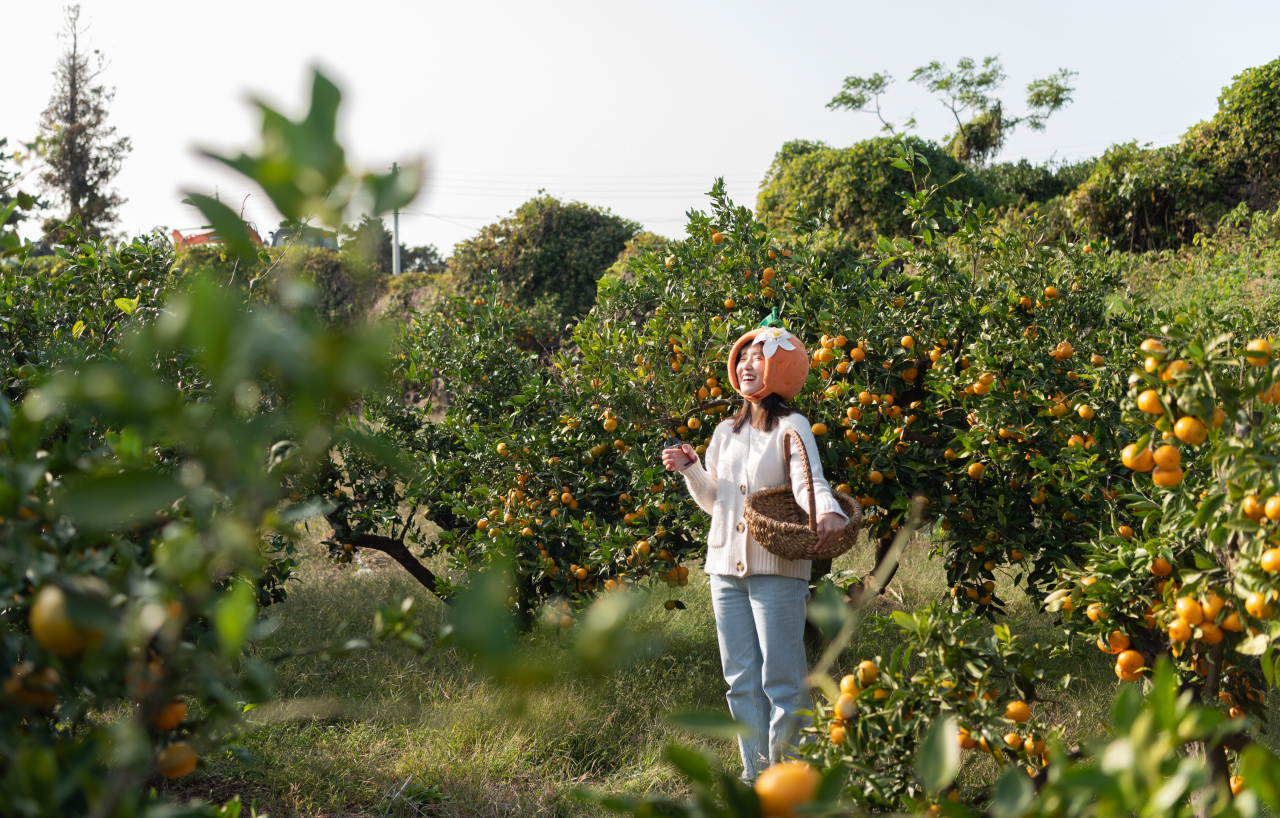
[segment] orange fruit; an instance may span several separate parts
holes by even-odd
[[[985,465],[979,461],[969,464],[966,470],[968,476],[974,479],[981,479],[985,470]]]
[[[1121,460],[1124,466],[1136,472],[1148,472],[1154,467],[1154,457],[1149,449],[1138,449],[1136,442],[1123,447],[1121,454]]]
[[[1170,445],[1163,445],[1156,449],[1153,455],[1153,459],[1157,468],[1168,469],[1172,469],[1177,468],[1180,464],[1180,454],[1176,448]]]
[[[1136,673],[1125,671],[1118,663],[1114,669],[1115,674],[1121,681],[1134,682],[1139,681],[1142,677],[1141,673]]]
[[[733,310],[736,306],[736,302],[732,299],[726,299],[724,302],[724,308],[727,310]]]
[[[1131,642],[1130,638],[1122,632],[1117,630],[1112,632],[1108,635],[1109,653],[1118,654],[1127,649]]]
[[[1023,742],[1022,738],[1017,733],[1011,732],[1004,735],[1004,742],[1009,748],[1015,750],[1021,746]]]
[[[1280,496],[1274,495],[1266,500],[1263,506],[1264,513],[1271,521],[1280,521]]]
[[[1097,622],[1108,618],[1101,603],[1095,602],[1089,605],[1086,610],[1086,616],[1092,621]]]
[[[966,728],[960,727],[957,736],[957,742],[962,749],[972,749],[977,743]]]
[[[1198,601],[1192,597],[1187,596],[1176,599],[1175,608],[1179,618],[1192,626],[1199,625],[1204,619],[1203,609]]]
[[[173,730],[181,724],[188,711],[187,704],[181,699],[177,699],[161,708],[152,718],[152,723],[158,730],[165,731]]]
[[[838,698],[836,704],[834,705],[833,712],[836,717],[846,721],[852,719],[857,712],[856,699],[858,693],[855,688],[855,691],[842,693]]]
[[[1242,503],[1242,511],[1246,517],[1255,520],[1260,519],[1265,513],[1265,506],[1256,495],[1251,494],[1244,497]]]
[[[1207,430],[1203,422],[1193,417],[1184,416],[1175,423],[1173,433],[1178,440],[1191,445],[1201,445],[1207,437]]]
[[[158,755],[156,761],[157,769],[168,778],[176,778],[184,776],[193,771],[197,762],[197,755],[189,743],[180,741],[166,746]]]
[[[1024,702],[1019,700],[1010,702],[1006,706],[1005,717],[1019,723],[1026,722],[1030,717],[1030,711],[1029,706]]]
[[[1044,297],[1050,300],[1055,299],[1059,293],[1056,287],[1052,286],[1049,286],[1044,289]]]
[[[1137,405],[1139,409],[1145,413],[1155,415],[1163,414],[1164,409],[1158,393],[1153,389],[1148,389],[1140,393],[1137,399]]]
[[[1264,339],[1253,339],[1246,344],[1245,358],[1251,364],[1258,367],[1265,366],[1270,359],[1272,351],[1271,343]]]
[[[1165,487],[1171,487],[1177,485],[1182,481],[1184,473],[1180,467],[1176,466],[1172,468],[1166,468],[1156,467],[1151,474],[1153,482],[1158,486]]]
[[[1270,619],[1274,612],[1273,606],[1268,603],[1266,597],[1261,592],[1253,592],[1246,598],[1245,609],[1249,614],[1259,619]]]
[[[1280,548],[1270,548],[1263,553],[1260,561],[1260,565],[1263,570],[1270,573],[1275,573],[1280,572]]]
[[[1220,626],[1224,631],[1237,632],[1243,632],[1243,626],[1239,619],[1238,614],[1233,610],[1222,622]]]
[[[1189,624],[1180,618],[1172,621],[1168,627],[1168,634],[1171,641],[1180,643],[1188,641],[1191,637],[1191,628]]]
[[[1168,576],[1172,571],[1172,567],[1169,562],[1162,557],[1158,557],[1153,560],[1151,567],[1151,573],[1157,576]]]
[[[1215,622],[1219,613],[1226,603],[1221,597],[1214,593],[1210,592],[1201,604],[1203,615],[1203,621],[1211,623]]]
[[[869,660],[864,660],[857,666],[856,671],[861,687],[866,687],[875,683],[878,679],[879,671],[875,663]]]
[[[1230,778],[1229,783],[1233,796],[1237,796],[1243,791],[1245,784],[1243,777],[1237,775]]]
[[[1204,644],[1213,645],[1221,641],[1224,635],[1223,630],[1218,626],[1208,622],[1204,622],[1201,626],[1201,635],[1200,639]]]
[[[1121,652],[1117,657],[1116,666],[1128,672],[1132,673],[1136,672],[1146,665],[1145,659],[1138,651],[1129,649]]]
[[[856,696],[860,691],[860,687],[858,681],[858,677],[854,674],[849,674],[842,677],[839,687],[841,693],[849,694]]]
[[[901,346],[905,349],[912,349],[915,343],[913,337],[908,335],[909,336],[903,336],[900,340]]]
[[[811,428],[812,433],[816,436],[820,436],[825,435],[828,430],[826,425],[822,423],[815,423]]]
[[[1179,374],[1191,371],[1191,366],[1181,359],[1172,361],[1161,373],[1160,376],[1163,381],[1167,383],[1173,383]]]
[[[760,802],[761,815],[766,817],[795,818],[795,807],[810,803],[814,800],[820,779],[818,772],[809,764],[799,761],[785,761],[774,764],[759,775],[755,784],[755,790]]]
[[[722,233],[717,231],[712,233],[711,240],[712,238],[713,243],[718,244],[722,243],[724,241],[724,237]]]
[[[1118,531],[1119,535],[1126,541],[1131,541],[1134,533],[1131,527],[1127,525],[1121,525]]]
[[[868,473],[868,479],[874,484],[879,484],[883,482],[884,478],[883,474],[879,470],[874,470]]]
[[[831,741],[836,744],[844,744],[846,737],[846,732],[843,726],[833,724],[829,729],[829,733]]]
[[[72,620],[68,611],[66,595],[62,589],[55,585],[45,585],[36,595],[29,612],[29,623],[32,636],[42,647],[59,656],[73,657],[101,643],[106,636],[102,630],[81,626]]]

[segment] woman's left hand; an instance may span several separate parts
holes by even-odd
[[[816,550],[822,552],[833,546],[845,528],[848,520],[838,513],[828,512],[819,516],[817,523],[818,539],[816,545]]]

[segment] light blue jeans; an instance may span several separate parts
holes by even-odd
[[[738,737],[745,781],[752,781],[771,764],[781,759],[786,745],[794,745],[799,731],[809,720],[794,713],[811,708],[803,636],[809,588],[806,580],[776,575],[753,575],[745,577],[710,575],[710,586],[724,677],[729,687],[727,699],[732,718],[751,728],[752,735]]]

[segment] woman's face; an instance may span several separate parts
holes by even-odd
[[[764,372],[766,360],[761,346],[757,344],[749,344],[740,352],[735,371],[737,377],[739,392],[745,396],[755,394],[763,388]]]

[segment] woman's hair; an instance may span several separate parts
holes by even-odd
[[[749,422],[765,431],[772,431],[778,424],[778,419],[792,414],[794,410],[779,396],[771,393],[754,405],[751,401],[743,399],[741,406],[734,415],[733,433],[737,433]]]

